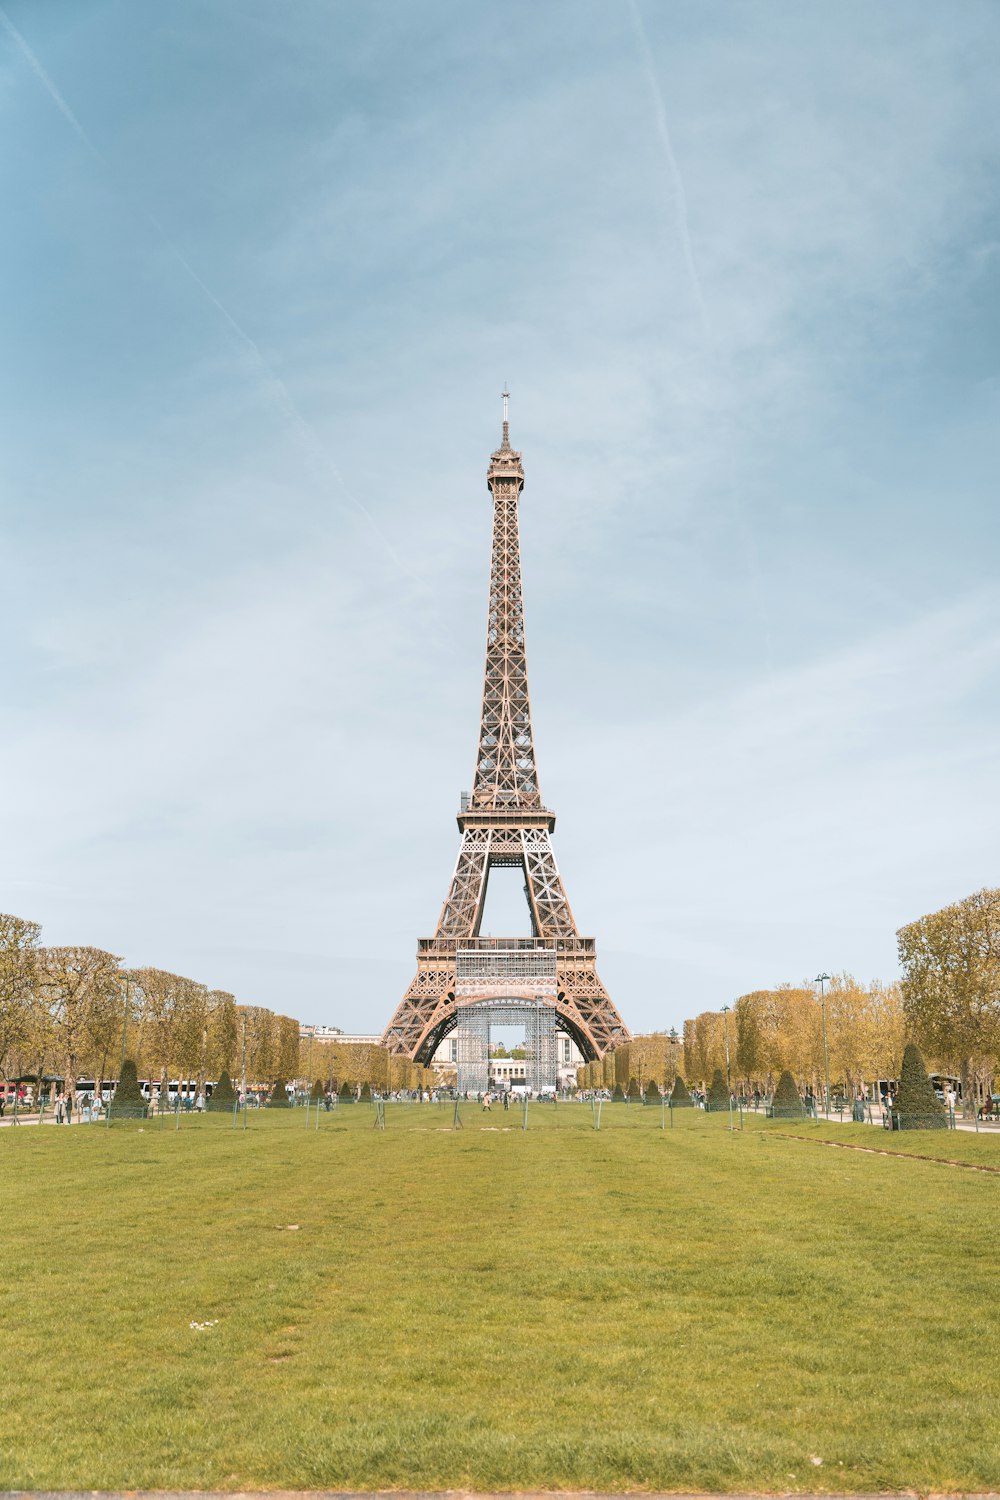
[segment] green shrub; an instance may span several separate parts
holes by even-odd
[[[801,1118],[804,1114],[804,1108],[792,1075],[788,1070],[783,1070],[771,1102],[771,1114],[773,1118]]]
[[[653,1104],[659,1102],[660,1098],[660,1090],[655,1080],[651,1079],[647,1083],[645,1090],[646,1100],[648,1104]]]
[[[628,1094],[628,1099],[637,1101],[641,1100],[641,1094],[637,1080],[634,1076],[629,1079]]]
[[[683,1077],[676,1075],[670,1096],[671,1105],[675,1108],[682,1107],[692,1107],[692,1100],[688,1092]]]
[[[237,1101],[237,1097],[228,1071],[224,1069],[219,1078],[207,1103],[207,1108],[209,1112],[231,1113]]]
[[[133,1059],[126,1059],[122,1066],[121,1075],[111,1102],[110,1110],[112,1117],[125,1118],[144,1118],[146,1114],[146,1104],[139,1087],[136,1064]]]
[[[898,1086],[893,1106],[893,1114],[900,1129],[946,1129],[948,1122],[944,1104],[937,1098],[925,1067],[919,1048],[912,1042],[905,1046]]]
[[[625,1096],[620,1083],[616,1081],[612,1095],[612,1102],[624,1102]]]
[[[730,1102],[730,1093],[720,1068],[715,1068],[708,1094],[707,1104],[710,1110],[728,1110]]]
[[[268,1108],[289,1108],[289,1103],[286,1087],[286,1081],[282,1078],[278,1078],[275,1082],[268,1104]]]
[[[340,1087],[338,1096],[341,1101],[354,1102],[354,1093],[350,1084],[345,1080]]]
[[[369,1083],[366,1080],[361,1087],[359,1098],[359,1102],[370,1102],[372,1097],[372,1091]]]
[[[313,1101],[322,1100],[325,1092],[322,1081],[318,1079],[314,1081],[311,1093],[311,1097]]]

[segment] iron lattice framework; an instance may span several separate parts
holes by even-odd
[[[530,715],[518,527],[519,495],[525,483],[521,455],[510,447],[505,392],[502,444],[492,455],[486,479],[493,498],[493,536],[484,685],[477,760],[472,793],[463,797],[458,823],[462,841],[452,881],[433,938],[418,941],[417,973],[383,1035],[383,1046],[428,1064],[441,1040],[459,1023],[459,1011],[471,1000],[470,983],[478,1000],[542,997],[556,1012],[556,1025],[573,1037],[585,1058],[595,1060],[630,1036],[597,973],[595,939],[579,936],[557,866],[551,840],[556,816],[541,803]],[[490,869],[517,866],[523,871],[533,937],[524,939],[492,939],[479,937]],[[537,982],[554,961],[555,977],[538,989]],[[501,955],[508,968],[504,978],[496,967]]]

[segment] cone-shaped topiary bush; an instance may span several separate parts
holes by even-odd
[[[893,1111],[898,1120],[899,1129],[947,1129],[947,1117],[945,1106],[936,1096],[919,1049],[912,1041],[905,1046]]]
[[[324,1088],[321,1080],[317,1079],[314,1082],[311,1093],[311,1097],[313,1101],[321,1100],[324,1096]]]
[[[658,1103],[660,1099],[660,1090],[655,1080],[651,1079],[647,1082],[645,1090],[646,1100],[648,1104]]]
[[[346,1080],[341,1083],[339,1094],[339,1099],[348,1102],[353,1102],[354,1098],[354,1093],[350,1084]]]
[[[799,1118],[803,1116],[804,1110],[797,1088],[789,1070],[783,1070],[772,1099],[771,1114],[773,1118]]]
[[[224,1069],[219,1078],[207,1103],[207,1108],[209,1112],[231,1113],[236,1103],[237,1097],[228,1071]]]
[[[708,1105],[710,1110],[728,1109],[730,1100],[729,1091],[720,1068],[715,1068],[708,1094]]]
[[[637,1080],[634,1076],[629,1079],[628,1094],[629,1100],[641,1100],[641,1094]]]
[[[682,1077],[677,1074],[670,1095],[671,1106],[675,1108],[682,1107],[692,1107],[692,1101]]]
[[[133,1059],[126,1059],[123,1064],[120,1077],[111,1103],[111,1117],[126,1118],[144,1118],[146,1113],[146,1104],[139,1087],[136,1064]]]
[[[371,1086],[366,1080],[362,1085],[360,1092],[359,1099],[360,1102],[370,1102],[372,1097]]]
[[[275,1082],[268,1104],[268,1108],[289,1108],[289,1103],[285,1080],[279,1077]]]
[[[616,1082],[612,1096],[612,1102],[624,1102],[625,1096],[620,1083]]]

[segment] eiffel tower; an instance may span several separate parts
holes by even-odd
[[[427,1065],[443,1038],[477,1008],[522,1004],[542,1013],[543,1020],[573,1038],[586,1060],[597,1059],[630,1036],[597,973],[595,939],[579,935],[557,866],[551,839],[556,815],[543,805],[537,778],[529,702],[518,527],[518,502],[525,481],[520,453],[510,448],[507,394],[503,393],[502,445],[492,454],[486,478],[493,501],[492,553],[484,687],[473,792],[463,795],[457,819],[462,841],[451,884],[433,938],[418,940],[417,972],[384,1033],[382,1044]],[[480,931],[490,870],[504,866],[521,868],[533,935],[529,938],[483,938]]]

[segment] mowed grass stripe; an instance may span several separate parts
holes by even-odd
[[[246,1137],[214,1120],[184,1121],[179,1132],[146,1128],[3,1131],[0,1143],[4,1223],[17,1223],[0,1277],[8,1378],[0,1427],[0,1483],[10,1488],[770,1489],[774,1490],[987,1489],[1000,1484],[997,1412],[1000,1318],[996,1306],[997,1185],[987,1176],[937,1171],[937,1163],[848,1152],[811,1153],[763,1120],[732,1136],[725,1119],[687,1111],[661,1132],[659,1110],[606,1106],[599,1134],[582,1106],[532,1106],[526,1133],[518,1116],[463,1107],[464,1130],[450,1131],[450,1110],[389,1104],[384,1134],[364,1107],[344,1107],[307,1132],[301,1113],[254,1116]],[[979,1142],[949,1136],[956,1155]]]

